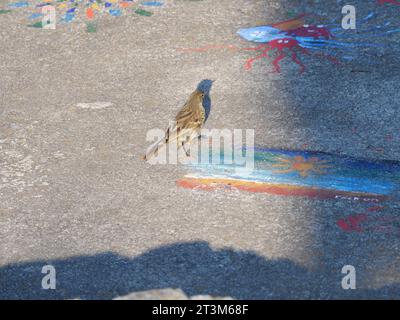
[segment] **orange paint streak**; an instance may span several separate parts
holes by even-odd
[[[355,200],[374,201],[383,201],[387,199],[387,196],[373,194],[353,192],[349,192],[337,190],[319,189],[314,188],[282,184],[271,184],[252,182],[240,180],[203,178],[184,178],[177,181],[178,185],[184,188],[210,191],[220,189],[235,189],[249,192],[270,194],[286,196],[300,196],[325,199],[346,198]]]
[[[286,31],[298,28],[303,26],[305,23],[304,17],[306,16],[306,13],[292,19],[274,24],[271,25],[271,26],[281,30],[284,31]]]
[[[118,5],[122,8],[126,8],[130,6],[131,4],[128,2],[122,2]]]

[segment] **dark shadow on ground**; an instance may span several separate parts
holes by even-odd
[[[376,42],[383,46],[355,50],[353,61],[344,59],[345,51],[341,50],[327,52],[340,59],[341,65],[336,65],[327,59],[298,52],[299,58],[307,68],[301,75],[299,66],[292,60],[289,50],[281,63],[281,73],[266,77],[264,73],[273,70],[273,58],[258,60],[246,76],[252,77],[252,85],[265,84],[265,90],[252,88],[248,92],[248,101],[267,101],[260,107],[256,107],[260,120],[256,128],[256,143],[274,149],[321,151],[337,155],[374,160],[399,160],[398,127],[399,119],[396,113],[398,94],[393,88],[396,67],[398,59],[400,34],[394,33],[390,36],[365,38],[355,37],[354,44]],[[385,277],[395,280],[387,283],[398,282],[399,277],[397,260],[400,241],[397,224],[392,225],[396,231],[393,235],[375,232],[370,230],[352,233],[343,232],[337,225],[337,219],[373,210],[374,203],[361,203],[337,199],[330,201],[312,201],[290,198],[292,207],[287,206],[285,214],[279,215],[279,208],[274,210],[266,204],[265,215],[275,214],[283,225],[298,230],[288,244],[297,254],[311,255],[316,263],[333,269],[332,273],[327,272],[315,273],[312,277],[325,277],[335,280],[343,265],[350,264],[356,266],[359,278],[369,284],[379,282]],[[326,1],[315,3],[300,0],[290,1],[281,0],[274,17],[272,5],[265,4],[264,12],[266,25],[290,19],[285,13],[294,9],[297,14],[308,13],[306,24],[328,24],[330,20],[340,24],[342,16],[341,9],[346,2]],[[343,293],[337,287],[340,281],[329,283],[315,281],[309,288],[311,297],[327,298],[325,294],[329,289],[329,297],[381,297],[394,298],[399,296],[398,285],[375,290],[359,290]],[[399,26],[398,14],[399,8],[378,6],[376,2],[355,0],[352,4],[356,5],[358,22],[372,12],[377,14],[363,29],[374,28],[389,20],[394,26]],[[398,189],[391,199],[381,204],[384,209],[374,216],[398,217]],[[301,270],[292,282],[296,286],[309,280],[304,278],[305,273]],[[239,43],[241,48],[257,46],[241,39]],[[306,237],[305,245],[292,240]],[[257,24],[255,20],[242,27],[252,27]],[[288,292],[287,297],[291,298],[298,293]],[[293,223],[286,223],[290,217],[295,217]],[[279,232],[277,241],[283,238],[283,232]],[[278,276],[277,283],[287,280]],[[308,297],[306,288],[303,293],[303,299]],[[256,56],[249,53],[245,58]]]
[[[188,295],[209,294],[215,296],[229,296],[240,299],[267,299],[336,298],[373,298],[398,296],[400,292],[399,284],[377,290],[341,290],[341,280],[343,275],[336,271],[310,272],[288,260],[267,260],[253,252],[227,249],[214,250],[205,242],[192,242],[190,243],[178,243],[154,249],[131,259],[111,252],[107,252],[95,255],[81,256],[51,261],[37,261],[5,266],[0,269],[1,288],[0,299],[109,299],[137,291],[164,288],[180,288]],[[42,266],[52,264],[56,268],[57,290],[41,290]]]

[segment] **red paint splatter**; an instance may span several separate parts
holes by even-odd
[[[339,227],[344,231],[349,232],[380,232],[388,234],[394,234],[395,232],[400,233],[400,228],[393,224],[400,222],[400,216],[392,215],[373,215],[365,213],[355,215],[351,215],[345,218],[340,219],[336,222]],[[382,210],[386,207],[377,205],[378,206],[373,206],[366,209],[366,212],[377,212]]]
[[[287,31],[287,32],[290,36],[307,37],[311,37],[315,39],[322,38],[329,40],[327,39],[333,39],[334,37],[328,28],[324,26],[310,25],[303,25],[303,26],[293,29]]]
[[[310,55],[310,52],[306,49],[300,46],[299,42],[297,40],[289,38],[279,38],[281,39],[276,39],[269,42],[256,47],[242,49],[244,50],[259,51],[262,53],[254,57],[247,60],[245,64],[245,70],[251,70],[254,61],[264,58],[268,58],[268,52],[272,50],[277,49],[279,54],[272,63],[274,66],[274,72],[280,73],[280,61],[286,57],[288,53],[285,53],[284,49],[288,49],[291,54],[291,58],[293,62],[300,66],[300,74],[305,71],[305,67],[303,63],[299,60],[297,54],[295,50],[296,49],[307,55]]]
[[[356,215],[349,216],[346,218],[340,219],[337,221],[337,225],[343,230],[347,232],[351,232],[353,231],[357,232],[361,232],[364,230],[363,229],[360,225],[360,224],[368,219],[368,216],[365,214],[358,214]]]
[[[92,19],[94,16],[94,12],[92,8],[88,8],[86,11],[86,15],[88,19]]]

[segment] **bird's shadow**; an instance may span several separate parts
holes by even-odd
[[[204,79],[198,84],[197,89],[201,91],[206,94],[205,95],[203,101],[203,106],[205,110],[206,114],[205,116],[205,120],[206,122],[210,114],[212,106],[211,98],[210,97],[210,93],[213,83],[216,80]]]

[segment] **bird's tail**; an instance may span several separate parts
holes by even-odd
[[[176,125],[171,129],[171,124],[167,129],[163,138],[162,138],[148,148],[145,154],[142,158],[143,160],[148,161],[154,157],[155,155],[156,157],[161,150],[161,149],[167,145],[171,139],[171,135],[172,129],[175,133],[176,129]]]
[[[147,161],[151,160],[154,156],[157,156],[161,149],[166,146],[165,138],[162,138],[162,139],[158,141],[152,145],[148,148],[145,154],[142,158],[143,160]]]

